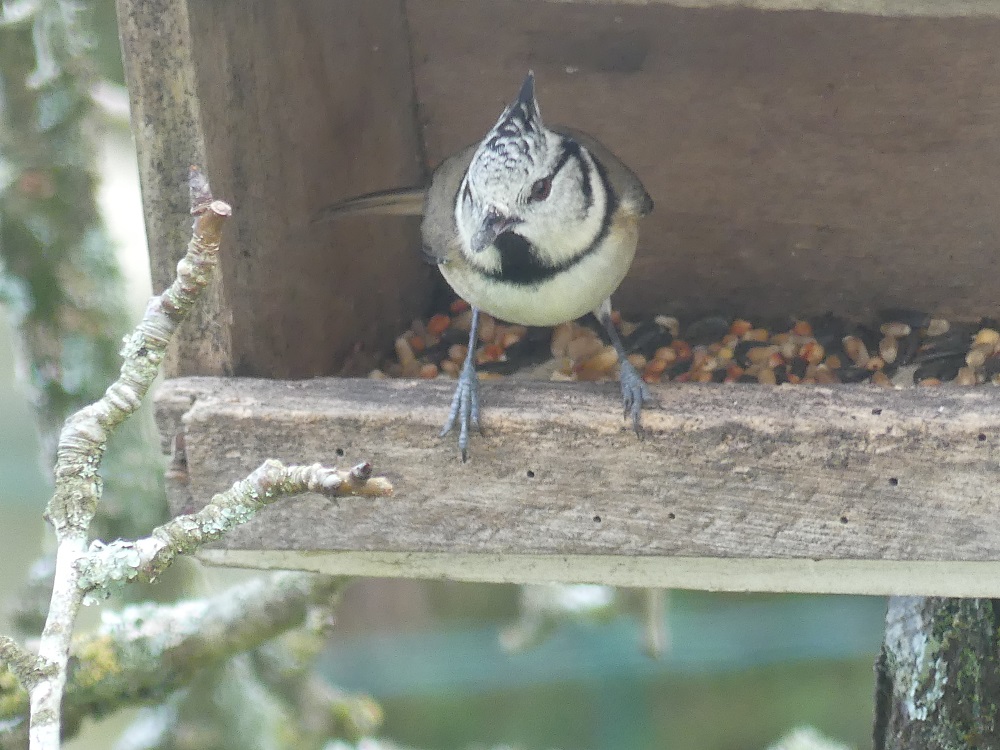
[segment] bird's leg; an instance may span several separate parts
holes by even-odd
[[[620,383],[625,418],[631,415],[634,431],[641,436],[641,410],[644,403],[653,401],[652,397],[641,376],[636,369],[627,358],[627,354],[617,329],[611,318],[611,303],[609,298],[603,302],[599,308],[595,310],[594,314],[604,327],[618,356],[620,371]]]
[[[446,423],[440,435],[442,437],[448,434],[458,420],[459,426],[459,445],[463,462],[467,460],[467,451],[470,424],[481,430],[479,419],[478,379],[475,367],[475,360],[478,337],[479,310],[473,306],[467,355],[460,374]]]

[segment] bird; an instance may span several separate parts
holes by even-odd
[[[458,442],[463,461],[467,461],[470,427],[481,431],[478,380],[475,357],[480,312],[510,323],[531,326],[555,326],[593,313],[605,330],[618,356],[623,410],[637,434],[641,435],[641,408],[653,400],[639,373],[630,362],[613,319],[610,297],[627,274],[637,249],[639,220],[651,212],[654,204],[637,176],[612,151],[589,134],[567,127],[548,127],[543,123],[535,92],[534,74],[529,70],[518,93],[483,139],[447,158],[433,171],[429,186],[382,191],[348,199],[317,212],[313,222],[360,214],[421,215],[422,251],[427,261],[436,265],[451,288],[472,307],[469,345],[441,438],[458,425]]]

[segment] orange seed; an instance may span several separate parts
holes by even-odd
[[[440,313],[431,317],[426,326],[428,333],[435,336],[440,336],[451,324],[451,318],[445,314]]]

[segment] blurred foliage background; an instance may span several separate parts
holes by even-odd
[[[403,745],[438,750],[504,745],[516,748],[761,750],[803,723],[860,750],[871,747],[872,666],[881,638],[885,601],[860,597],[718,595],[673,591],[664,610],[671,648],[660,660],[644,655],[637,592],[600,593],[600,604],[545,617],[533,647],[514,653],[505,648],[530,614],[517,587],[434,582],[358,581],[345,596],[330,643],[316,667],[342,688],[372,693],[385,709],[384,735]],[[123,102],[121,65],[113,0],[74,2],[5,2],[6,20],[0,27],[0,369],[0,541],[4,551],[0,579],[0,628],[29,635],[39,623],[15,603],[33,562],[43,554],[49,539],[40,517],[49,493],[52,437],[68,410],[96,397],[115,376],[119,337],[138,317],[150,291],[135,163]],[[97,531],[103,536],[134,536],[146,532],[165,513],[160,481],[162,466],[148,409],[111,447],[106,468],[109,506]],[[31,10],[72,15],[80,36],[43,40],[52,56],[50,70],[36,68],[37,30],[16,14]],[[126,721],[122,717],[93,727],[72,746],[105,746]],[[247,746],[234,726],[227,745]],[[566,592],[555,589],[536,595],[558,597]]]

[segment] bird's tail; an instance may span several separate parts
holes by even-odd
[[[348,199],[321,209],[312,218],[312,223],[319,223],[354,215],[385,215],[418,216],[423,214],[426,190],[422,188],[403,188],[371,193]]]

